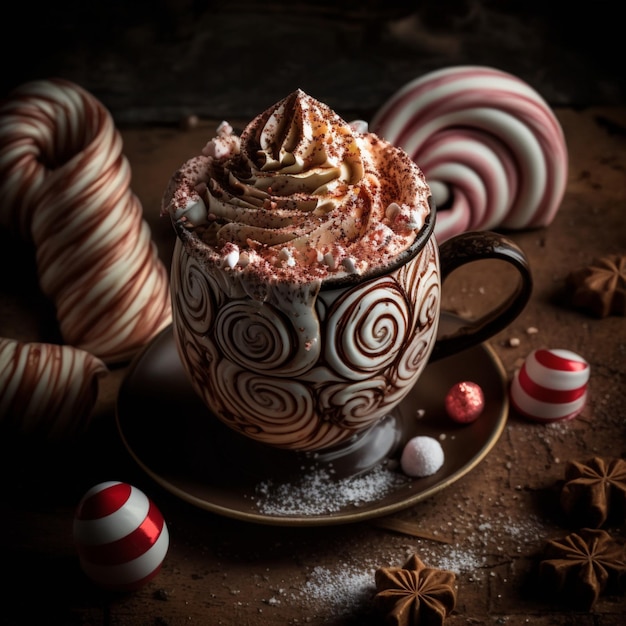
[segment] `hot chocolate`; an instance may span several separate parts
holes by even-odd
[[[219,126],[217,136],[206,145],[202,155],[191,159],[173,176],[164,198],[163,212],[170,215],[185,246],[206,265],[238,276],[264,300],[267,286],[275,282],[316,283],[352,274],[363,275],[387,266],[412,244],[431,211],[428,203],[429,189],[420,170],[406,153],[371,133],[359,133],[326,105],[299,89],[255,118],[238,137],[226,121]]]
[[[385,443],[374,432],[413,387],[437,344],[442,276],[429,188],[420,169],[403,151],[357,124],[349,124],[326,106],[299,89],[252,120],[239,136],[224,121],[201,155],[191,158],[172,176],[163,198],[162,214],[170,217],[177,235],[171,270],[173,331],[181,361],[193,387],[209,409],[207,419],[217,417],[237,432],[263,444],[301,452],[328,452],[330,457],[369,438],[354,436],[373,431],[377,454],[384,455],[397,441],[395,429],[385,429]],[[448,247],[441,258],[448,269],[488,256],[502,258],[518,266],[526,287],[530,285],[522,255],[495,237],[479,233]],[[461,343],[447,339],[447,353],[483,339],[515,316],[528,297],[525,288],[487,324],[462,333]]]

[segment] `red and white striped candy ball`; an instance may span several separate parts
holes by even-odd
[[[582,411],[586,403],[590,366],[582,357],[568,350],[560,349],[539,349],[532,352],[526,359],[520,370],[516,372],[511,383],[510,396],[513,407],[521,414],[532,420],[544,422],[573,419]]]
[[[139,588],[156,576],[160,569],[169,547],[169,536],[167,526],[161,513],[152,501],[140,490],[126,483],[115,481],[108,481],[96,485],[87,492],[79,503],[74,519],[73,533],[82,569],[91,580],[102,587],[117,591],[129,591]]]

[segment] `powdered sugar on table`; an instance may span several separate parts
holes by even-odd
[[[281,483],[269,480],[260,483],[255,487],[256,507],[265,515],[321,515],[335,513],[349,506],[358,507],[368,503],[377,501],[400,486],[406,484],[409,478],[382,465],[365,474],[339,479],[334,478],[328,469],[313,469],[294,482]]]

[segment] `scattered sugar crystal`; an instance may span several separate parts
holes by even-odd
[[[481,580],[485,576],[493,577],[499,575],[493,568],[502,562],[502,553],[504,542],[514,540],[517,555],[534,553],[545,540],[548,530],[541,518],[531,514],[524,519],[513,519],[507,511],[492,516],[480,515],[478,522],[473,515],[466,514],[460,504],[459,511],[452,524],[459,535],[455,544],[443,544],[419,540],[406,546],[406,556],[416,553],[427,566],[453,572],[458,576],[465,575],[470,582]],[[387,556],[378,555],[358,563],[341,563],[335,571],[319,566],[312,568],[306,582],[292,593],[292,600],[308,605],[317,618],[327,615],[336,619],[346,615],[353,617],[361,610],[370,607],[375,593],[375,570],[382,566],[401,566],[404,559],[396,552]]]
[[[481,568],[485,566],[488,558],[473,551],[462,548],[451,547],[442,555],[434,561],[438,569],[450,571],[456,574],[476,573]]]
[[[308,603],[334,616],[346,615],[370,604],[376,592],[375,581],[375,566],[360,568],[344,564],[338,573],[320,566],[314,568],[300,592],[301,597]]]
[[[328,469],[313,469],[294,482],[280,483],[270,480],[259,483],[255,489],[257,508],[266,515],[323,515],[337,512],[348,506],[358,507],[379,500],[387,494],[407,482],[407,478],[384,466],[380,465],[367,473],[357,476],[340,479],[334,478]]]

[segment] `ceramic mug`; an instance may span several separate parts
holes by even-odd
[[[532,280],[527,259],[521,249],[505,236],[487,231],[462,233],[438,246],[433,233],[434,219],[429,217],[414,244],[390,267],[366,276],[351,276],[324,282],[308,307],[301,307],[295,314],[289,290],[267,301],[258,301],[222,275],[224,270],[207,271],[177,237],[172,261],[171,278],[174,335],[181,362],[195,392],[208,408],[207,419],[218,419],[243,436],[275,448],[307,453],[339,449],[372,427],[399,404],[414,385],[429,361],[453,354],[484,341],[510,324],[524,308],[531,294]],[[450,273],[463,264],[493,257],[511,264],[519,275],[519,285],[496,309],[445,338],[437,339],[442,285]],[[307,328],[305,342],[301,330]]]

